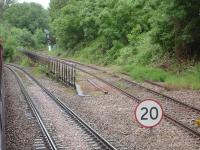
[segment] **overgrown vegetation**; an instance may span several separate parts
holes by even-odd
[[[98,50],[105,58],[105,63],[108,63],[119,60],[127,55],[132,56],[130,59],[134,59],[135,54],[139,53],[148,49],[148,52],[142,52],[144,57],[147,57],[147,63],[151,62],[156,54],[161,55],[164,53],[169,53],[176,58],[177,62],[185,61],[191,59],[199,60],[199,46],[200,28],[198,25],[200,21],[199,11],[200,1],[196,0],[191,1],[171,0],[91,0],[80,1],[74,0],[52,0],[50,12],[52,20],[53,29],[55,30],[55,34],[57,38],[57,43],[66,51],[73,53],[87,47],[90,41],[102,38],[101,42],[98,46]],[[134,62],[131,60],[127,62]]]
[[[200,9],[200,1],[198,0],[187,1],[177,0],[86,0],[82,1],[74,0],[51,0],[50,7],[51,25],[57,39],[57,45],[64,51],[58,53],[64,56],[74,57],[89,62],[107,65],[113,64],[122,66],[122,70],[131,75],[136,79],[147,79],[155,81],[167,82],[171,85],[176,79],[176,83],[183,87],[198,88],[200,87],[198,80],[199,76],[198,64],[200,56],[199,37],[200,39],[200,29],[199,25],[200,21],[200,17],[199,13]],[[190,76],[194,76],[189,80],[192,82],[188,82]],[[177,68],[176,66],[182,66]]]

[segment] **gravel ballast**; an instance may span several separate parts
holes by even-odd
[[[29,150],[34,149],[35,139],[40,139],[42,135],[41,131],[36,122],[36,121],[32,115],[31,111],[28,106],[21,93],[20,88],[13,74],[10,70],[6,69],[4,69],[5,73],[4,77],[5,79],[5,99],[6,119],[6,149],[9,150]]]
[[[107,89],[109,93],[108,95],[100,94],[94,94],[93,96],[91,91],[89,97],[80,97],[63,86],[43,76],[44,77],[40,77],[40,82],[57,96],[96,130],[103,135],[106,139],[114,141],[114,146],[120,146],[125,147],[128,149],[150,149],[167,150],[172,149],[179,150],[195,150],[199,149],[200,142],[198,138],[196,138],[186,131],[175,125],[163,119],[160,125],[154,128],[151,135],[149,129],[145,129],[140,127],[134,119],[134,113],[133,111],[137,104],[137,103],[123,95],[111,89],[112,90]],[[82,84],[86,84],[83,87],[89,86],[83,81]],[[102,82],[100,86],[106,87]],[[81,79],[85,81],[87,79]],[[90,86],[88,89],[92,89]]]
[[[45,93],[44,93],[42,89],[28,77],[23,75],[19,72],[20,78],[21,76],[26,86],[28,92],[32,98],[34,103],[48,128],[51,128],[51,134],[54,139],[56,139],[56,143],[60,143],[61,147],[65,149],[76,150],[89,150],[94,148],[87,140],[92,138],[90,136],[85,134],[83,130],[65,113],[63,109],[59,106]],[[99,145],[98,144],[93,142],[93,144]]]

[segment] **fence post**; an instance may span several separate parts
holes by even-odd
[[[58,81],[60,81],[60,61],[58,59]]]
[[[76,65],[74,65],[74,89],[76,86],[75,87],[76,82]]]
[[[58,76],[58,60],[56,60],[56,78],[57,82],[59,77]]]
[[[53,60],[53,73],[55,78],[55,72],[56,72],[55,68],[56,64],[55,60]]]
[[[64,62],[64,84],[66,84],[66,64]]]
[[[73,64],[71,64],[71,84],[73,87]]]
[[[64,84],[64,63],[62,61],[62,81]]]
[[[67,63],[67,85],[69,85],[69,67]]]

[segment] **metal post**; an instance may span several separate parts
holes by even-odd
[[[72,68],[70,64],[69,74],[70,72],[69,81],[70,86],[71,84],[71,79],[72,73],[71,72]]]
[[[73,75],[74,77],[73,70],[73,63],[71,66],[71,84],[73,87]]]
[[[57,61],[55,59],[55,80],[57,77]]]
[[[54,74],[54,61],[52,59],[52,74]]]
[[[64,62],[64,85],[66,82],[66,66]]]
[[[56,60],[56,78],[58,82],[58,77],[59,79],[58,74],[58,60]]]
[[[62,81],[64,84],[64,63],[62,63]]]
[[[60,81],[60,61],[58,59],[58,81]]]
[[[67,86],[69,83],[69,67],[67,63]]]
[[[50,75],[52,72],[52,61],[50,57]]]
[[[74,65],[74,89],[76,86],[75,87],[76,82],[76,65]]]

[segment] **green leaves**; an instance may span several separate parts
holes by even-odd
[[[34,49],[43,47],[46,42],[46,36],[43,32],[45,28],[48,28],[48,16],[47,11],[42,8],[43,7],[38,4],[32,3],[21,3],[23,4],[15,3],[17,4],[13,4],[6,9],[3,14],[3,20],[0,24],[0,35],[4,40],[4,46],[5,52],[4,54],[6,59],[12,59],[12,58],[17,50],[17,49],[22,48],[27,48],[31,49],[34,48]]]
[[[90,42],[101,37],[103,39],[99,50],[105,57],[105,62],[109,59],[110,62],[117,61],[124,57],[123,55],[127,55],[127,47],[132,47],[133,51],[138,51],[138,56],[130,52],[131,56],[129,62],[135,62],[144,64],[147,64],[155,60],[153,57],[158,58],[152,54],[160,56],[165,53],[185,55],[198,56],[200,55],[200,47],[198,43],[200,36],[200,26],[199,28],[200,20],[200,1],[196,0],[189,1],[175,0],[83,0],[51,0],[50,8],[50,12],[53,23],[53,27],[56,35],[58,44],[67,51],[80,50],[77,47],[87,46]],[[148,59],[144,61],[140,59]],[[116,45],[123,45],[121,47]]]
[[[28,29],[31,33],[35,33],[35,31],[39,28],[44,29],[48,27],[48,16],[47,11],[43,9],[41,5],[34,3],[24,3],[20,4],[18,3],[13,5],[12,5],[7,9],[6,10],[3,15],[4,20],[5,20],[10,24],[13,26],[23,29],[24,28]]]

